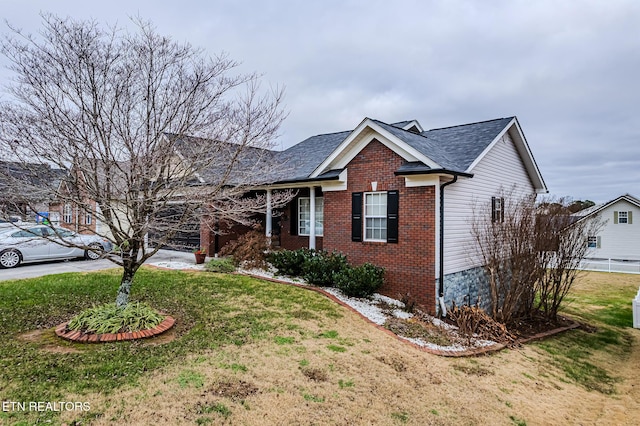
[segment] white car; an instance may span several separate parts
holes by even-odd
[[[23,263],[82,257],[93,260],[100,258],[102,253],[111,251],[112,245],[109,241],[93,235],[82,235],[66,229],[44,225],[29,226],[24,229],[0,229],[0,268],[13,268]],[[69,247],[64,243],[73,244],[81,247]]]

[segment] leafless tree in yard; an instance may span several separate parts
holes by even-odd
[[[475,205],[472,223],[472,233],[477,251],[485,270],[491,294],[491,317],[500,322],[508,323],[514,318],[521,315],[523,310],[532,307],[534,296],[534,285],[540,273],[537,260],[537,251],[532,233],[535,226],[535,195],[519,196],[512,191],[504,192],[495,197],[492,205]],[[497,210],[495,202],[500,203]]]
[[[476,206],[472,222],[472,231],[478,254],[483,263],[491,294],[491,315],[495,320],[507,324],[514,319],[530,316],[540,312],[549,320],[555,320],[560,306],[580,271],[578,266],[588,250],[587,236],[596,234],[601,225],[601,221],[590,219],[578,220],[567,207],[566,200],[547,200],[537,203],[535,195],[518,196],[512,192],[504,192],[497,197],[502,204],[501,212],[492,214],[495,206]]]
[[[200,215],[213,215],[242,222],[253,213],[265,210],[265,196],[246,198],[247,190],[275,179],[273,172],[282,166],[271,149],[285,115],[282,109],[282,90],[272,90],[266,95],[261,94],[258,74],[236,74],[237,64],[224,54],[211,58],[201,50],[160,35],[150,23],[136,19],[134,32],[115,27],[106,29],[93,21],[77,21],[43,14],[43,27],[38,35],[29,35],[12,26],[2,45],[2,52],[9,60],[15,77],[8,87],[8,96],[0,107],[0,147],[4,158],[26,171],[19,178],[9,172],[2,176],[12,201],[36,212],[41,202],[59,202],[85,214],[91,214],[106,226],[98,232],[122,250],[109,258],[124,269],[116,301],[119,306],[126,306],[136,270],[164,243]],[[152,227],[156,230],[157,244],[151,248],[145,246],[145,237]],[[272,202],[276,206],[286,201],[288,195],[275,193]]]
[[[572,215],[570,207],[571,203],[564,199],[558,200],[546,200],[540,203],[537,209],[535,234],[539,255],[539,262],[541,270],[536,286],[537,303],[536,308],[540,311],[549,319],[555,319],[565,297],[569,292],[575,280],[581,272],[580,264],[588,252],[588,236],[596,236],[604,224],[601,218],[595,217],[580,218]]]

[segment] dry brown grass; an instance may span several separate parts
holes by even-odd
[[[229,346],[156,371],[141,379],[138,386],[119,390],[109,395],[89,394],[74,397],[91,403],[92,411],[102,413],[92,425],[129,424],[179,425],[186,424],[289,425],[352,425],[356,424],[461,425],[491,424],[496,425],[636,424],[640,416],[640,387],[636,378],[640,359],[640,330],[629,329],[634,341],[630,356],[626,360],[607,359],[607,353],[598,353],[599,363],[610,368],[611,373],[620,379],[613,395],[590,391],[565,379],[562,373],[548,362],[548,355],[530,345],[477,358],[450,359],[428,354],[376,328],[348,309],[343,309],[341,318],[299,319],[289,335],[240,346]],[[640,285],[640,276],[605,276],[609,284],[622,280],[626,285]],[[601,274],[590,274],[581,283],[579,290],[597,289]]]

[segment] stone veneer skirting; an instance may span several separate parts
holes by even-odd
[[[138,332],[93,334],[83,333],[79,331],[69,330],[66,329],[68,322],[63,323],[56,327],[55,331],[56,335],[64,339],[81,343],[97,343],[130,340],[147,338],[156,336],[170,329],[175,323],[175,319],[170,316],[166,316],[164,320],[157,326],[151,329],[138,331]]]
[[[485,271],[482,267],[477,267],[470,269],[450,274],[444,275],[444,297],[447,308],[450,308],[453,301],[458,306],[465,304],[475,305],[480,300],[479,306],[486,311],[489,311],[491,307],[491,299],[489,286]],[[438,282],[435,288],[438,288]]]

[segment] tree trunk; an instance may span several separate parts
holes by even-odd
[[[138,249],[137,251],[138,244],[134,243],[134,249],[123,254],[123,274],[116,301],[116,306],[119,308],[124,308],[128,303],[131,288],[135,274],[141,263],[137,261],[138,255]]]
[[[130,292],[134,276],[134,272],[129,270],[125,267],[121,281],[116,300],[116,306],[119,308],[124,308],[128,304]]]

